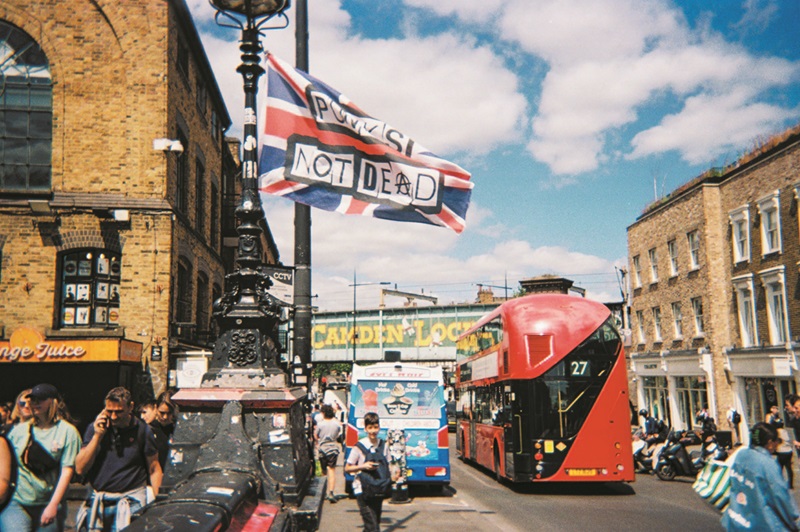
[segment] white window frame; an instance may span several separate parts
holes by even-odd
[[[760,234],[762,245],[762,256],[773,253],[782,253],[782,247],[780,211],[780,190],[775,190],[774,192],[759,199],[757,203],[760,219]],[[772,221],[773,225],[767,225]]]
[[[650,270],[651,284],[654,284],[658,282],[658,271],[657,252],[656,248],[653,248],[648,251],[648,255],[650,262]]]
[[[673,316],[673,325],[674,327],[675,339],[682,339],[683,337],[682,319],[683,319],[681,307],[680,302],[674,302],[671,304]]]
[[[785,279],[785,266],[780,266],[758,272],[765,293],[768,327],[771,345],[775,346],[786,345],[790,339],[789,317],[787,305]]]
[[[729,217],[732,229],[732,246],[734,263],[749,262],[751,255],[750,232],[750,216],[749,207],[745,205],[734,210],[729,213]]]
[[[690,264],[690,270],[696,270],[700,268],[700,259],[699,255],[700,243],[699,230],[694,230],[687,233],[687,242],[689,250]]]
[[[704,320],[703,315],[703,303],[701,297],[691,298],[693,318],[695,329],[695,337],[700,338],[705,336]],[[698,312],[698,307],[699,305],[700,312]]]
[[[634,288],[641,288],[641,266],[640,259],[639,255],[637,255],[632,257],[633,279],[634,284]]]
[[[676,240],[669,240],[667,244],[670,261],[670,273],[671,277],[675,277],[679,274],[678,259],[678,249]]]
[[[639,344],[645,344],[646,342],[643,312],[641,311],[636,311],[637,325],[637,329]]]
[[[663,341],[662,333],[661,320],[661,311],[660,307],[652,307],[652,313],[654,325],[654,342],[658,343]]]
[[[757,330],[757,320],[754,281],[753,273],[741,276],[732,279],[735,294],[737,302],[737,316],[742,347],[754,347],[759,345]]]

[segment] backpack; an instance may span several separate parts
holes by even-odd
[[[357,446],[364,455],[366,462],[374,462],[378,464],[376,470],[366,471],[362,471],[357,475],[361,483],[363,497],[367,499],[378,498],[387,498],[391,493],[391,489],[392,485],[388,462],[384,453],[385,442],[380,439],[375,452],[370,452],[361,442],[357,442]]]
[[[665,420],[658,420],[657,425],[657,432],[660,438],[665,439],[666,439],[667,435],[668,435],[669,429],[668,425],[663,421]]]

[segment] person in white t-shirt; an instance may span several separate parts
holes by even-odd
[[[379,532],[382,509],[383,499],[379,497],[367,498],[362,494],[360,479],[356,476],[353,481],[352,487],[355,494],[364,525],[364,532]],[[360,440],[361,444],[372,452],[375,452],[382,442],[378,437],[380,429],[380,421],[377,413],[369,412],[363,418],[367,437]],[[351,449],[345,465],[345,472],[352,474],[363,471],[374,470],[379,466],[376,462],[366,461],[366,457],[357,445]],[[384,442],[383,447],[384,454],[388,457],[389,456],[387,447]],[[392,482],[397,481],[397,474],[393,474]]]
[[[340,439],[342,429],[340,424],[334,417],[334,413],[333,409],[330,405],[326,404],[322,406],[322,419],[316,425],[314,432],[314,439],[317,445],[318,455],[322,472],[327,475],[328,499],[331,503],[336,503],[337,499],[335,493],[335,468],[337,464],[339,452],[338,440]]]

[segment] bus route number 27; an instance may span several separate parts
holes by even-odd
[[[590,375],[589,366],[589,361],[582,360],[584,361],[574,361],[570,362],[570,375],[576,377],[585,377]]]

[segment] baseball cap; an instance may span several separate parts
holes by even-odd
[[[37,385],[33,387],[27,397],[34,399],[42,400],[50,398],[57,398],[59,394],[57,390],[53,385],[43,383]]]

